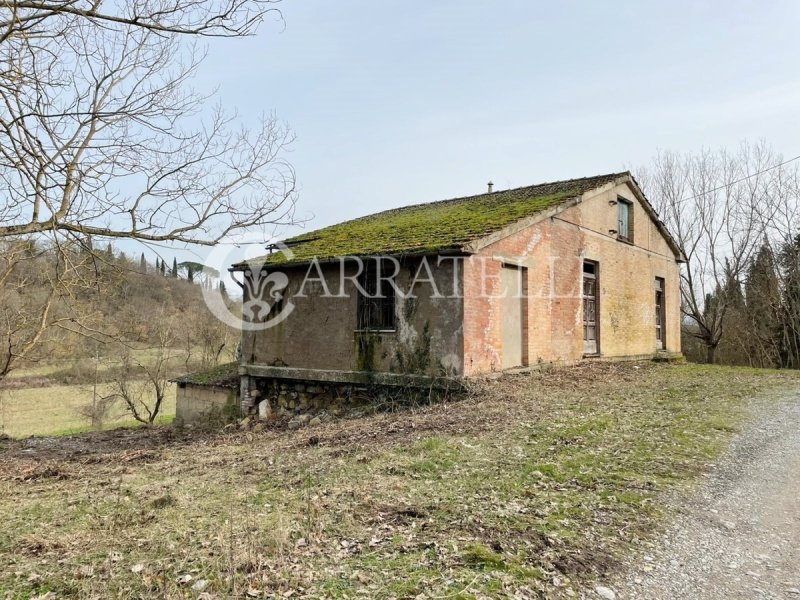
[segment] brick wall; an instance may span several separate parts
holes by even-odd
[[[527,320],[529,325],[527,350],[528,364],[540,362],[573,362],[583,358],[582,271],[584,260],[596,261],[599,265],[598,288],[599,348],[601,356],[609,358],[652,354],[656,352],[655,325],[655,277],[664,277],[666,288],[666,351],[680,352],[679,267],[671,250],[626,183],[603,191],[564,211],[493,243],[466,261],[464,271],[464,350],[466,374],[500,370],[502,363],[502,337],[503,317],[499,300],[499,272],[504,261],[528,268]],[[618,195],[633,201],[634,245],[619,241],[610,231],[617,229],[617,205],[612,203]]]

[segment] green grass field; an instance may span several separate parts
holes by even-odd
[[[91,404],[93,397],[93,385],[74,385],[72,386],[58,386],[38,387],[10,390],[0,390],[0,433],[13,437],[20,437],[34,435],[61,435],[91,430],[90,420],[79,413],[81,407]],[[114,406],[103,427],[107,429],[136,424],[121,402]],[[171,386],[161,410],[161,422],[168,421],[175,417],[175,386]],[[97,389],[99,394],[108,394],[111,389],[110,384],[100,384]]]
[[[201,592],[212,598],[448,598],[453,599],[582,597],[587,586],[611,573],[657,534],[667,512],[667,502],[702,475],[748,418],[747,404],[766,401],[800,385],[798,372],[679,365],[599,363],[503,378],[477,386],[468,399],[407,411],[334,421],[309,429],[205,433],[162,428],[59,438],[37,445],[18,440],[0,442],[0,597],[26,598],[52,591],[57,597],[196,598]]]
[[[9,377],[10,385],[5,389],[0,388],[0,434],[16,437],[36,435],[64,435],[92,430],[90,418],[81,414],[81,409],[91,404],[94,396],[94,383],[66,384],[58,380],[76,364],[71,361],[54,361],[35,365],[13,371]],[[138,425],[120,400],[113,406],[103,424],[103,430],[126,426]],[[105,360],[98,363],[97,374],[100,381],[97,387],[98,397],[110,394],[112,388],[109,383],[103,383],[103,379],[113,368],[119,368],[120,362]],[[175,414],[175,395],[174,386],[170,386],[158,420],[159,423],[171,422]],[[153,351],[148,349],[136,351],[137,360],[146,361]],[[30,387],[12,385],[26,379],[35,381]],[[92,380],[95,371],[90,370],[82,375],[84,379]],[[183,357],[177,357],[175,370],[179,372]],[[91,368],[93,364],[89,358],[85,361]],[[153,398],[146,401],[152,406]]]

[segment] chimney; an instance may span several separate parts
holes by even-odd
[[[493,187],[494,185],[492,181],[489,181],[487,185],[488,187],[488,193],[492,193],[493,191]]]

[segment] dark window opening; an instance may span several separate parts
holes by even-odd
[[[619,238],[626,241],[633,242],[633,206],[631,202],[622,198],[618,198],[617,207],[618,205],[618,225],[617,229]]]
[[[357,318],[359,330],[396,330],[396,317],[395,313],[396,295],[395,288],[389,278],[394,272],[394,264],[388,261],[381,261],[377,259],[367,261],[364,270],[359,276],[358,280],[361,287],[358,291]]]

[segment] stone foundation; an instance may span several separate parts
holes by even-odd
[[[374,384],[368,385],[340,382],[301,381],[273,378],[246,376],[242,377],[241,393],[241,407],[243,415],[252,414],[257,415],[262,419],[278,416],[286,416],[324,412],[337,415],[353,408],[370,406],[380,409],[390,409],[395,406],[410,404],[430,396],[430,389]],[[447,393],[447,390],[437,389],[435,394]]]

